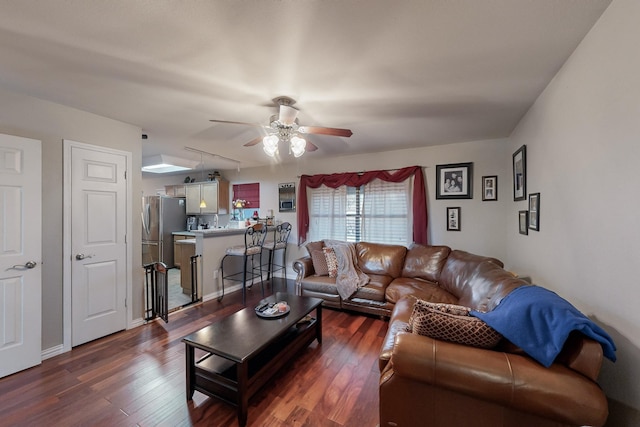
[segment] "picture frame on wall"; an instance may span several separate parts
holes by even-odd
[[[533,193],[529,195],[529,203],[528,201],[529,209],[529,218],[528,220],[529,224],[528,228],[531,230],[538,231],[540,230],[540,223],[539,225],[540,217],[540,193]]]
[[[498,196],[497,192],[498,190],[498,176],[482,176],[482,201],[498,201]]]
[[[519,233],[524,235],[528,235],[528,213],[530,213],[526,210],[520,210],[519,213]]]
[[[526,200],[526,145],[522,145],[513,155],[513,183],[514,201]]]
[[[447,219],[447,231],[461,231],[461,207],[447,207],[446,215]]]
[[[436,165],[436,199],[472,199],[473,181],[473,163],[459,163],[455,164]]]

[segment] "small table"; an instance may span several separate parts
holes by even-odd
[[[263,300],[263,302],[287,301],[290,307],[290,312],[281,318],[265,319],[257,316],[253,307],[247,307],[220,321],[210,325],[183,338],[186,348],[186,386],[187,400],[192,400],[195,389],[238,406],[238,419],[240,427],[245,426],[247,421],[248,400],[303,348],[309,345],[315,338],[320,344],[322,340],[322,300],[317,298],[303,297],[285,293],[277,293]],[[316,310],[316,318],[306,322],[299,322],[309,314]],[[196,361],[195,348],[207,353]]]

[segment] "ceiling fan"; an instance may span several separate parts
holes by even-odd
[[[289,142],[289,150],[295,157],[299,157],[306,151],[315,151],[319,147],[299,136],[305,134],[318,134],[332,136],[351,137],[352,131],[348,129],[320,127],[316,126],[305,126],[299,125],[297,117],[298,110],[292,107],[296,101],[286,96],[281,96],[273,99],[274,103],[279,107],[279,114],[271,116],[269,125],[264,125],[253,123],[219,120],[212,119],[211,122],[245,125],[264,128],[268,134],[264,137],[260,136],[244,144],[244,146],[252,146],[262,142],[265,153],[272,157],[278,152],[278,141]]]

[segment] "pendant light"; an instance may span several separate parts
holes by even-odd
[[[201,199],[199,207],[202,208],[207,208],[207,205],[205,201],[201,189]],[[204,171],[203,155],[201,152],[201,181],[204,181],[203,177]]]

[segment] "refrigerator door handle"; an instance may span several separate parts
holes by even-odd
[[[143,227],[147,235],[150,233],[150,226],[149,222],[150,214],[150,204],[146,203],[143,208],[143,212],[141,212],[142,220]]]

